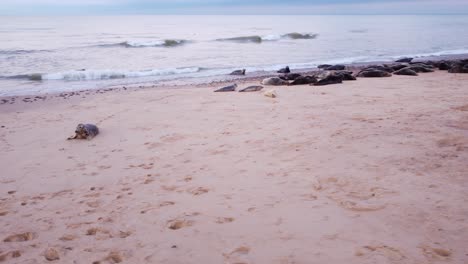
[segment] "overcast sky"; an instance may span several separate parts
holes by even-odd
[[[0,0],[0,15],[43,15],[54,14],[63,15],[86,14],[468,14],[468,0],[180,0],[179,0]]]

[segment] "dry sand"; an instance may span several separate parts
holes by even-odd
[[[19,263],[100,263],[243,263],[468,263],[468,75],[437,72],[414,77],[400,76],[378,79],[366,79],[323,87],[300,86],[276,88],[278,99],[267,98],[260,93],[213,93],[211,89],[195,88],[107,92],[82,99],[54,99],[31,103],[20,102],[0,106],[0,224],[0,262]],[[99,124],[102,133],[90,141],[65,141],[79,122],[93,122]]]

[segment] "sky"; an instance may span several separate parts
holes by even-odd
[[[87,15],[144,14],[205,14],[226,15],[243,14],[256,15],[279,14],[299,14],[303,15],[310,14],[345,14],[349,15],[360,14],[468,14],[468,0],[0,0],[0,15]]]

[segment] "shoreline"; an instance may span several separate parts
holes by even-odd
[[[27,103],[31,103],[36,101],[43,100],[43,97],[59,97],[68,98],[77,96],[104,93],[112,91],[148,89],[179,89],[191,85],[198,88],[204,87],[208,87],[212,88],[217,85],[227,85],[236,82],[240,83],[260,81],[264,78],[272,77],[279,75],[274,71],[269,72],[256,72],[248,73],[247,76],[234,76],[228,75],[210,76],[211,80],[198,82],[208,77],[190,78],[184,79],[183,81],[178,79],[162,81],[154,84],[146,83],[138,83],[126,85],[111,85],[96,89],[83,89],[74,91],[43,93],[26,95],[6,96],[0,96],[0,106],[11,103],[11,100],[16,101],[22,101],[26,98],[30,98]],[[438,62],[448,60],[453,60],[468,59],[468,54],[460,54],[456,55],[431,56],[423,57],[417,57],[412,61],[417,62],[431,61]],[[362,62],[358,63],[344,64],[348,70],[355,72],[369,65],[396,63],[393,61],[373,61],[371,62]],[[301,68],[297,69],[292,69],[293,73],[308,74],[320,71],[320,69],[314,68]],[[178,84],[174,84],[174,82],[181,82]],[[8,99],[8,103],[4,101]],[[218,79],[222,77],[223,79]]]

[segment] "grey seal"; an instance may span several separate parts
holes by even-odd
[[[417,76],[418,76],[417,72],[415,72],[415,71],[410,68],[412,67],[405,67],[407,68],[403,68],[394,72],[393,74],[398,75]]]
[[[315,83],[311,84],[312,85],[317,86],[321,86],[333,84],[338,84],[343,82],[343,76],[334,74],[331,74],[329,75]]]
[[[312,76],[301,76],[299,77],[298,77],[292,82],[288,85],[299,85],[312,84],[317,82],[317,78]]]
[[[262,84],[265,85],[273,85],[277,86],[282,85],[288,85],[289,83],[290,82],[281,79],[277,77],[270,77],[272,78],[267,78],[262,81]]]
[[[248,87],[247,87],[243,89],[239,90],[239,92],[252,92],[259,91],[263,89],[263,86],[250,86]]]
[[[362,71],[359,73],[358,73],[357,77],[366,77],[370,78],[383,77],[391,77],[392,75],[393,74],[386,71],[375,69],[368,69],[363,71]]]
[[[397,60],[394,62],[403,63],[409,63],[414,59],[412,58],[402,58]]]
[[[216,90],[213,92],[231,92],[236,90],[237,86],[237,84],[232,84],[234,85],[230,85]]]
[[[281,69],[276,72],[278,73],[290,73],[291,72],[289,66],[285,66],[287,67]]]
[[[75,135],[68,138],[68,140],[77,139],[91,139],[97,135],[99,134],[99,130],[97,126],[93,124],[78,124],[78,125],[75,130]]]
[[[246,74],[246,70],[244,69],[240,70],[236,70],[230,73],[230,75],[244,75]]]

